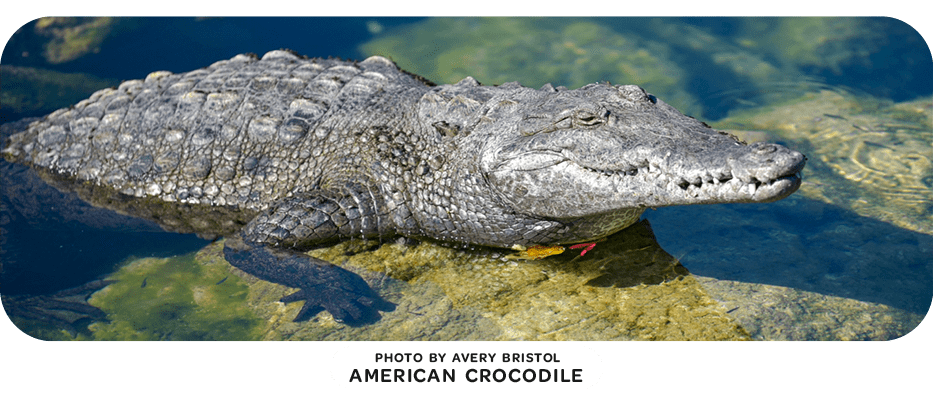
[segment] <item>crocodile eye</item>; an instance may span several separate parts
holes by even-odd
[[[590,127],[598,125],[605,122],[609,114],[608,110],[604,110],[595,113],[590,111],[578,111],[574,113],[574,125],[586,127]]]

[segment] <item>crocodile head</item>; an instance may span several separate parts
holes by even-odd
[[[595,83],[575,90],[554,89],[548,84],[540,90],[516,87],[488,102],[485,115],[471,132],[487,139],[480,155],[481,171],[501,200],[522,213],[551,218],[583,217],[626,209],[708,203],[765,202],[781,199],[794,192],[801,184],[800,172],[805,163],[805,155],[776,144],[745,144],[732,135],[714,130],[705,124],[685,115],[636,86],[616,86]]]

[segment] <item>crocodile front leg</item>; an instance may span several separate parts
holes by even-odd
[[[282,199],[249,223],[238,235],[227,239],[224,250],[225,260],[238,268],[261,279],[302,290],[281,299],[285,303],[301,300],[305,302],[295,321],[307,320],[322,310],[330,312],[336,320],[352,325],[370,323],[379,319],[378,311],[392,311],[395,305],[380,298],[359,275],[327,262],[309,256],[298,251],[353,236],[374,236],[382,233],[380,222],[386,218],[376,216],[377,206],[371,195],[358,194],[362,189],[355,188],[349,192],[316,191]]]
[[[348,183],[338,189],[316,190],[297,194],[278,200],[266,211],[260,214],[242,230],[245,241],[301,250],[311,249],[327,243],[351,238],[393,236],[394,232],[390,218],[382,210],[378,194],[374,194],[370,189],[355,183]]]
[[[275,248],[258,244],[250,244],[235,236],[226,240],[224,248],[224,256],[229,263],[242,270],[261,279],[301,290],[280,299],[285,303],[304,300],[304,304],[294,320],[295,322],[307,320],[322,310],[326,310],[337,320],[352,325],[362,325],[377,321],[380,317],[377,311],[392,311],[395,305],[380,298],[359,275],[329,263],[296,251]]]

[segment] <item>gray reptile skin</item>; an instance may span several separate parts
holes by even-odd
[[[576,90],[546,86],[536,90],[513,83],[484,87],[470,77],[452,85],[438,86],[401,70],[388,59],[374,56],[360,62],[305,58],[289,51],[273,51],[260,58],[245,54],[187,73],[157,72],[96,93],[70,108],[59,110],[12,137],[4,156],[35,168],[57,187],[72,190],[93,204],[155,221],[168,230],[212,236],[240,236],[226,256],[231,263],[251,273],[270,272],[248,268],[251,263],[231,257],[236,250],[269,256],[284,249],[300,250],[351,237],[387,238],[397,235],[500,247],[577,243],[597,240],[635,223],[645,208],[682,204],[773,201],[787,196],[799,188],[805,157],[777,144],[746,144],[683,114],[636,86],[588,85]],[[356,312],[345,313],[318,302],[339,319],[355,319]]]

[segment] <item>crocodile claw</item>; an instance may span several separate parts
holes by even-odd
[[[357,295],[341,290],[335,290],[326,286],[311,285],[280,299],[282,303],[289,303],[299,301],[305,302],[293,321],[298,322],[308,320],[323,310],[328,311],[336,321],[343,322],[349,325],[360,325],[376,321],[380,318],[377,310],[391,311],[395,306],[379,299],[380,302],[367,296]]]

